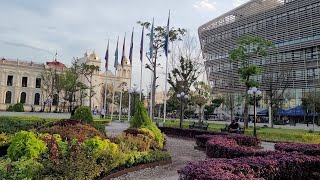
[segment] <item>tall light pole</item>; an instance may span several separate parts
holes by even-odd
[[[178,94],[177,93],[177,97],[180,101],[180,128],[182,128],[182,122],[184,118],[183,117],[184,107],[184,103],[187,99],[188,101],[189,96],[183,92],[182,92]]]
[[[254,123],[253,136],[256,137],[257,137],[256,130],[256,118],[257,120],[256,115],[256,99],[259,95],[260,97],[262,93],[258,88],[254,87],[251,87],[253,88],[249,89],[247,93],[249,94],[247,95],[253,96],[254,100]]]

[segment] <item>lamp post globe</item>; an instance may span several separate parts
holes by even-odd
[[[256,99],[257,97],[262,95],[262,93],[257,87],[253,87],[247,91],[247,94],[251,96],[253,96],[254,100],[254,123],[253,136],[256,137],[257,137],[256,130],[256,123],[257,119],[256,114]]]

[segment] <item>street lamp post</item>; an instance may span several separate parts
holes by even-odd
[[[258,88],[254,87],[250,88],[252,89],[249,89],[247,93],[251,96],[252,95],[254,99],[254,126],[253,133],[254,137],[257,137],[256,130],[256,119],[257,121],[256,114],[256,98],[262,94],[262,93]]]
[[[185,101],[189,98],[188,95],[183,92],[182,92],[178,94],[177,93],[177,97],[180,101],[180,128],[182,128],[183,115],[184,113],[183,114],[184,108],[184,101]]]

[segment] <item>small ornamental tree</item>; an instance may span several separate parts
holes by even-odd
[[[75,112],[75,115],[70,118],[73,119],[80,120],[84,122],[89,123],[93,122],[93,118],[92,113],[89,107],[83,106],[78,108],[77,108]]]
[[[143,126],[147,126],[151,125],[152,122],[151,121],[146,110],[141,101],[139,101],[136,105],[136,110],[133,118],[131,122],[130,120],[130,127],[133,128],[139,128]]]

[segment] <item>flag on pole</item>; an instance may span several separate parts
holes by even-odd
[[[169,45],[169,37],[170,29],[169,31],[170,16],[170,11],[169,9],[169,14],[168,18],[167,27],[165,40],[165,44],[164,49],[165,47],[165,53],[166,57],[168,57]]]
[[[153,48],[154,34],[154,19],[153,17],[152,28],[151,26],[150,40],[150,50],[149,48],[150,55],[150,59],[154,58],[153,57]]]
[[[105,60],[105,66],[106,72],[108,70],[108,66],[109,56],[109,41],[108,39],[107,51],[106,49]]]
[[[122,56],[121,62],[122,68],[123,68],[125,61],[124,63],[125,59],[125,36],[126,36],[125,34],[123,43]]]
[[[129,55],[130,65],[132,65],[133,55],[133,42],[134,28],[133,29],[131,38],[130,51]]]
[[[143,26],[141,38],[140,49],[140,60],[142,63],[143,59],[143,50],[144,36],[144,28]]]
[[[117,71],[118,69],[118,48],[119,36],[118,38],[115,52],[115,59],[114,66]]]

